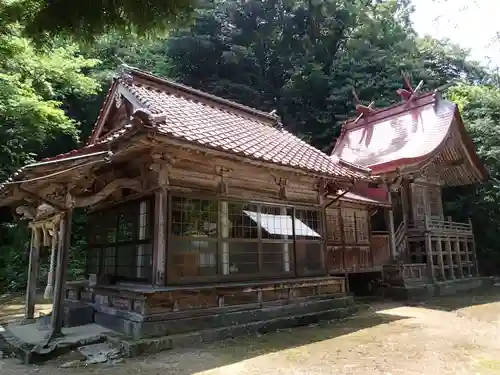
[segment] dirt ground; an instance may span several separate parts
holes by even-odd
[[[411,306],[391,303],[369,305],[355,317],[342,321],[292,329],[269,334],[235,339],[194,349],[180,349],[128,360],[114,365],[94,365],[83,368],[62,369],[58,367],[62,360],[58,360],[39,366],[23,366],[14,359],[0,359],[0,374],[19,375],[31,374],[50,375],[105,375],[125,375],[138,373],[146,375],[168,374],[175,375],[311,374],[388,375],[404,374],[413,375],[461,374],[474,375],[500,374],[500,287],[463,296],[434,299]],[[5,312],[8,306],[5,302],[0,310]]]

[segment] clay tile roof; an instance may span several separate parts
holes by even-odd
[[[215,149],[270,163],[302,169],[310,172],[338,177],[368,179],[370,173],[369,169],[335,160],[282,128],[278,117],[181,85],[165,80],[134,69],[126,76],[119,79],[120,83],[131,93],[144,109],[150,112],[153,118],[160,119],[153,124],[159,133]]]

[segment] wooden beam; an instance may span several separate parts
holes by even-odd
[[[49,270],[47,278],[47,283],[44,294],[44,298],[48,300],[52,300],[53,296],[55,279],[56,271],[55,273],[58,242],[58,237],[59,228],[54,228],[52,236],[50,253]]]
[[[458,237],[456,237],[455,240],[454,245],[455,243],[455,254],[457,261],[459,269],[459,274],[461,279],[465,278],[464,277],[462,264],[461,259],[461,251],[460,242]]]
[[[167,242],[167,230],[168,208],[167,210],[168,198],[167,191],[163,189],[160,189],[155,192],[154,218],[153,259],[153,282],[157,285],[166,285],[167,278],[166,275],[167,270],[166,265],[167,253],[168,249]]]
[[[474,261],[475,270],[476,276],[479,276],[479,269],[477,256],[475,242],[475,238],[473,233],[472,238],[472,254]],[[472,232],[472,230],[473,230],[471,218],[469,216],[468,221]]]
[[[392,195],[389,186],[388,187],[388,202],[390,206],[388,211],[389,227],[390,249],[391,247],[391,256],[393,260],[397,257],[396,251],[395,232],[394,217],[392,199]]]
[[[124,188],[140,192],[144,191],[141,181],[135,179],[121,178],[113,181],[106,185],[102,190],[95,194],[90,196],[84,197],[75,197],[74,207],[82,208],[97,204],[109,196],[114,192],[119,189],[124,189]]]
[[[64,310],[65,290],[69,257],[69,251],[71,244],[71,236],[72,224],[73,208],[69,207],[65,212],[60,222],[60,239],[58,249],[57,263],[56,270],[55,285],[51,325],[51,332],[47,339],[47,343],[53,339],[62,335],[63,315]]]
[[[430,229],[429,231],[428,216],[426,215],[424,216],[425,238],[425,250],[427,258],[427,262],[430,272],[432,281],[436,281],[435,274],[433,258],[433,254],[431,236]]]
[[[40,248],[41,236],[40,229],[36,228],[32,228],[32,234],[30,246],[29,265],[28,279],[26,293],[25,320],[25,322],[29,322],[33,321],[35,308],[36,288],[39,270]]]
[[[341,235],[342,261],[344,270],[345,280],[345,285],[346,293],[349,293],[350,288],[348,276],[349,276],[347,267],[346,256],[345,235],[345,231],[342,210],[342,202],[340,202],[339,205],[339,211],[338,209],[339,217],[339,221],[341,233]]]
[[[455,272],[455,265],[452,248],[450,236],[448,234],[446,237],[446,250],[448,254],[448,264],[449,276],[451,280],[455,280],[456,279]],[[451,218],[448,219],[451,221]]]
[[[446,280],[446,276],[444,266],[444,262],[442,246],[442,239],[440,235],[437,240],[437,248],[436,248],[438,255],[438,260],[440,268],[442,280]]]

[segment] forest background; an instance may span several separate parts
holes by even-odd
[[[0,114],[0,181],[7,179],[12,172],[26,163],[74,149],[86,142],[113,76],[123,63],[158,74],[199,89],[266,111],[277,110],[287,129],[325,152],[330,152],[343,122],[354,113],[352,87],[356,88],[362,100],[384,107],[399,100],[395,90],[403,85],[402,71],[410,72],[415,84],[422,79],[427,90],[450,84],[445,95],[458,104],[481,157],[490,171],[490,180],[482,185],[446,189],[445,194],[445,213],[457,220],[473,219],[480,269],[483,274],[494,274],[500,267],[500,208],[500,92],[497,72],[471,60],[469,52],[450,42],[416,35],[410,20],[413,9],[410,0],[216,0],[191,3],[180,0],[147,1],[152,10],[136,13],[139,0],[122,0],[109,3],[124,5],[119,11],[95,9],[84,24],[64,23],[68,15],[64,6],[53,9],[40,7],[42,0],[25,0],[21,9],[9,8],[11,2],[0,0]],[[0,209],[0,292],[24,289],[27,276],[29,236],[25,223],[21,222],[7,209]],[[70,267],[71,278],[84,273],[86,241],[84,212],[75,216]],[[46,281],[46,260],[39,278]],[[132,20],[115,15],[132,14]]]

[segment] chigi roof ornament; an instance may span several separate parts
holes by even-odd
[[[411,82],[411,78],[410,74],[406,72],[402,72],[402,74],[404,81],[404,88],[396,90],[397,94],[403,99],[403,101],[408,103],[415,99],[418,96],[419,92],[423,86],[424,83],[423,80],[420,81],[416,88],[413,88]]]
[[[368,117],[375,112],[375,102],[373,101],[367,106],[363,105],[360,100],[354,88],[353,87],[352,91],[355,103],[356,103],[356,110],[358,111],[359,115],[355,120],[354,122],[357,123],[360,119],[364,117],[364,118]]]

